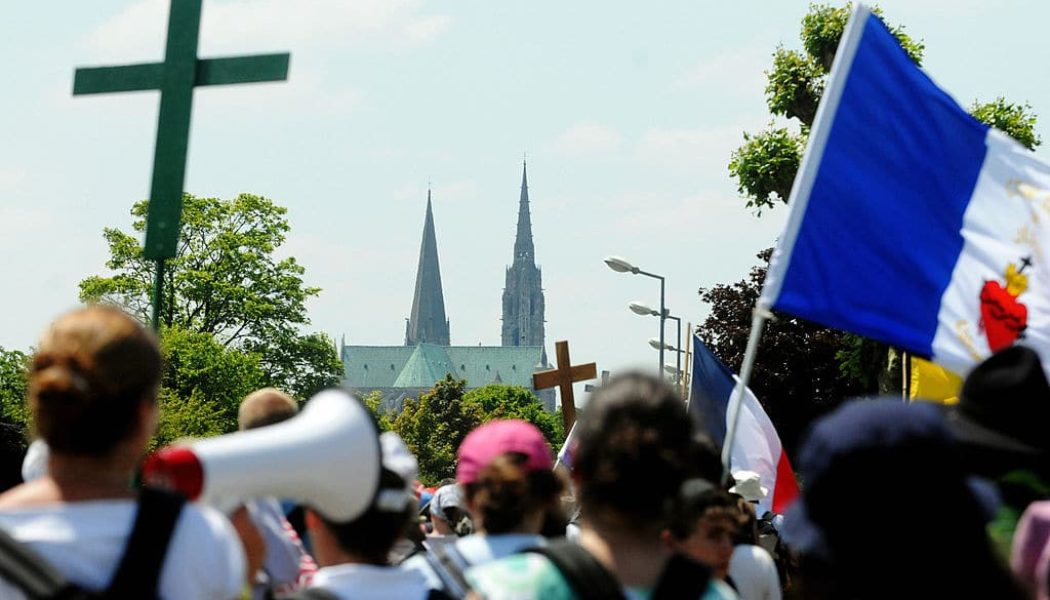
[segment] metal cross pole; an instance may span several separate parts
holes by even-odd
[[[110,67],[78,68],[75,72],[73,95],[79,95],[160,89],[161,96],[143,256],[157,262],[152,311],[153,328],[159,329],[160,308],[166,259],[175,257],[182,210],[182,199],[194,87],[199,86],[286,80],[291,55],[287,53],[198,60],[197,54],[202,0],[171,0],[164,62]]]
[[[660,337],[660,343],[661,347],[659,353],[660,366],[657,374],[662,378],[664,361],[665,333],[665,329],[664,325],[667,317],[667,310],[665,306],[665,281],[664,277],[657,275],[639,271],[639,273],[653,277],[659,278],[660,282],[660,313],[659,317]]]
[[[678,387],[681,387],[682,373],[682,348],[681,327],[682,323],[680,318],[670,314],[667,310],[666,318],[676,321],[677,327],[677,339],[675,348],[676,354],[676,374]]]
[[[557,368],[539,372],[533,374],[533,383],[535,390],[560,387],[564,428],[568,433],[575,421],[575,408],[573,386],[574,382],[589,380],[597,377],[596,363],[590,363],[572,366],[569,356],[568,341],[557,341],[556,346],[556,352]]]

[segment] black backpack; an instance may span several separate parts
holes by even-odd
[[[527,552],[544,555],[554,565],[565,578],[578,600],[626,600],[621,585],[617,578],[588,552],[575,543],[562,539],[553,541],[545,547],[529,548]],[[711,579],[711,568],[676,553],[667,563],[653,591],[651,600],[697,600],[703,596]]]
[[[0,529],[0,577],[17,587],[31,600],[108,600],[157,598],[157,587],[171,537],[185,501],[182,496],[145,487],[140,494],[137,514],[118,567],[108,587],[101,591],[86,590],[68,580],[28,547]]]
[[[539,554],[547,558],[561,573],[579,600],[626,600],[618,578],[613,575],[588,552],[576,544],[563,538],[550,541],[549,545],[527,549],[523,552]],[[676,553],[667,563],[650,600],[696,600],[702,597],[711,579],[711,569]],[[464,598],[471,589],[463,573],[469,566],[465,558],[456,550],[454,545],[435,545],[426,558],[445,585],[445,593],[452,598]]]

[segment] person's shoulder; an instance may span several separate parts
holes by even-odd
[[[202,595],[191,595],[183,597],[206,597],[227,598],[236,596],[243,586],[246,569],[246,561],[241,543],[231,523],[223,514],[212,508],[195,504],[185,504],[183,508],[172,537],[162,579],[162,589],[166,584],[181,589],[185,586],[196,588]]]
[[[730,562],[730,571],[739,570],[749,570],[758,569],[763,570],[776,569],[775,562],[771,554],[763,548],[759,546],[751,544],[742,544],[735,547]]]
[[[540,600],[574,600],[575,596],[566,580],[554,564],[546,557],[536,553],[524,552],[468,569],[465,574],[466,579],[481,598],[488,600],[516,599],[521,600],[531,599]]]
[[[703,595],[701,596],[701,600],[738,600],[740,596],[727,584],[720,580],[711,580]]]
[[[194,540],[212,538],[220,543],[233,541],[237,541],[236,533],[229,521],[222,513],[211,507],[187,502],[183,507],[176,526],[176,535],[190,538]]]

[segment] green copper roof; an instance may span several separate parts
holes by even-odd
[[[543,348],[538,346],[504,347],[478,346],[455,346],[447,347],[430,344],[419,344],[413,347],[395,346],[343,346],[344,383],[353,388],[430,388],[447,373],[451,373],[454,377],[467,380],[468,387],[473,388],[484,386],[498,381],[505,384],[522,386],[532,390],[532,373],[542,368]]]
[[[416,345],[412,354],[392,386],[396,388],[417,387],[432,387],[435,382],[444,378],[446,374],[457,375],[443,347],[423,343]]]

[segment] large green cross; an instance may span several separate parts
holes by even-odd
[[[144,257],[157,260],[157,282],[154,292],[154,326],[158,318],[164,260],[175,256],[182,209],[182,199],[194,86],[286,80],[290,55],[286,53],[214,59],[198,59],[197,54],[202,0],[171,0],[164,62],[111,67],[79,68],[75,71],[73,95],[160,89],[161,97],[144,250]]]

